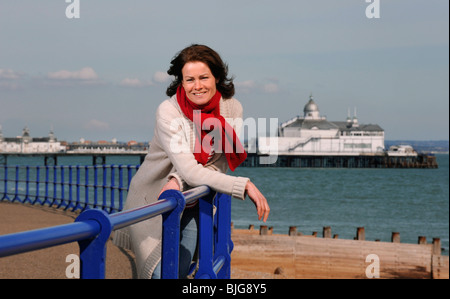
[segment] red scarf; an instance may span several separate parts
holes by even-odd
[[[187,118],[194,122],[195,140],[194,155],[196,160],[203,165],[207,163],[211,155],[214,142],[221,145],[222,153],[225,153],[229,167],[233,171],[246,159],[247,155],[234,130],[226,121],[220,113],[220,104],[221,95],[219,90],[206,105],[199,106],[189,100],[183,87],[180,85],[177,90],[177,101],[182,111]],[[220,140],[213,140],[209,134],[212,130],[210,128],[216,129],[221,127]],[[194,110],[201,111],[201,117],[196,116],[195,122],[194,120]],[[204,123],[207,119],[207,125],[204,129]],[[199,124],[197,120],[202,120]],[[210,134],[216,136],[219,134]]]

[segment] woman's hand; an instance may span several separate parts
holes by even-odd
[[[267,219],[270,211],[270,208],[266,199],[264,196],[257,188],[252,182],[248,181],[247,185],[246,186],[246,192],[250,199],[252,200],[256,207],[258,215],[258,219],[261,220],[262,217],[265,223]]]
[[[180,186],[177,179],[173,177],[165,184],[160,193],[158,196],[159,197],[164,191],[169,190],[175,190],[180,191]]]

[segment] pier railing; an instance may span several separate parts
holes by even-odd
[[[44,183],[44,197],[39,191],[41,183],[36,182],[36,192],[31,192],[29,177],[23,180],[16,170],[12,184],[16,188],[9,192],[8,167],[4,167],[4,190],[0,201],[7,201],[46,205],[83,210],[73,223],[52,227],[0,236],[0,257],[8,256],[78,241],[80,249],[80,272],[81,278],[105,278],[106,243],[113,231],[157,216],[162,214],[163,220],[162,253],[162,278],[178,278],[179,252],[180,218],[186,204],[199,199],[199,251],[198,268],[195,278],[230,278],[230,256],[233,246],[231,239],[231,196],[212,192],[208,186],[201,186],[182,193],[174,190],[169,190],[162,193],[157,202],[149,205],[134,209],[108,214],[106,210],[115,210],[114,202],[111,206],[101,204],[97,206],[86,200],[82,201],[81,196],[76,196],[75,201],[57,195],[64,191],[46,193],[46,182],[50,182],[55,185],[53,180],[46,179]],[[79,179],[74,188],[87,188],[88,181],[84,186]],[[31,176],[29,167],[25,167],[25,177]],[[116,185],[111,183],[105,189],[110,188],[114,190]],[[17,190],[18,186],[23,186],[24,190]],[[66,185],[57,181],[57,185],[61,183],[61,187]],[[50,172],[44,167],[46,174]],[[216,209],[215,215],[213,211],[214,205]],[[104,190],[101,185],[96,187]],[[131,169],[127,167],[117,169]],[[123,207],[121,201],[119,207]],[[58,168],[65,169],[59,165]]]

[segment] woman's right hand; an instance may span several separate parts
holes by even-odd
[[[246,193],[255,205],[257,210],[258,216],[259,221],[263,218],[264,223],[267,219],[270,212],[270,208],[266,199],[264,196],[258,189],[251,181],[248,181],[248,182],[245,189]]]
[[[164,186],[160,192],[160,194],[158,195],[158,199],[159,197],[164,191],[169,190],[175,190],[180,191],[180,186],[177,179],[175,178],[171,178]]]

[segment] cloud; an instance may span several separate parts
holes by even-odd
[[[155,84],[151,81],[143,81],[139,79],[135,78],[124,78],[119,84],[120,86],[129,87],[145,87],[154,85]]]
[[[22,86],[21,82],[24,77],[25,76],[21,73],[17,72],[10,69],[0,69],[0,89],[5,90],[17,90],[21,88]]]
[[[76,71],[60,70],[62,71],[60,71],[48,73],[47,77],[50,79],[61,80],[71,80],[69,79],[77,80],[94,81],[98,80],[98,76],[94,69],[90,67],[85,67],[80,70]]]
[[[20,78],[21,76],[21,74],[17,72],[10,69],[0,69],[0,81],[1,79],[12,80],[16,80]]]
[[[240,82],[235,82],[235,86],[239,91],[240,92],[246,93],[255,92],[272,93],[276,93],[280,90],[277,80],[271,79],[272,82],[267,83],[259,82],[252,80],[248,80]]]
[[[254,90],[257,84],[256,83],[254,80],[245,80],[247,81],[238,82],[234,82],[236,89],[240,90],[238,91],[244,93],[249,93]]]
[[[120,86],[127,87],[137,88],[144,87],[152,86],[156,84],[160,84],[169,82],[173,77],[168,75],[167,73],[160,71],[158,71],[154,73],[152,80],[144,80],[136,78],[126,78],[122,80],[119,84]]]
[[[279,91],[279,87],[278,84],[274,83],[267,83],[269,84],[264,84],[263,88],[264,92],[269,93],[275,93]]]
[[[108,123],[99,120],[93,119],[89,121],[84,125],[84,127],[85,129],[99,131],[104,131],[109,130],[110,127]]]
[[[153,79],[153,80],[157,82],[158,83],[165,83],[170,81],[172,77],[173,76],[169,76],[166,72],[158,71],[154,74]]]
[[[235,83],[236,87],[241,88],[254,88],[256,85],[255,81],[251,80],[246,80],[248,81],[238,82]]]

